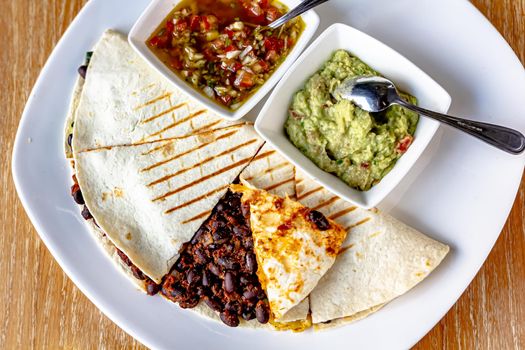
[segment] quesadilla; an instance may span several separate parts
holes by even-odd
[[[182,92],[174,87],[150,67],[136,54],[128,43],[125,36],[113,30],[107,30],[97,44],[90,60],[80,100],[75,114],[73,148],[76,152],[110,146],[133,144],[181,136],[235,124],[222,119],[191,100]]]
[[[238,125],[200,134],[131,146],[116,146],[75,153],[76,174],[86,205],[98,224],[115,245],[145,274],[158,284],[178,257],[178,251],[182,244],[190,239],[239,173],[249,162],[263,143],[250,125]]]
[[[150,144],[154,149],[150,151],[166,158],[173,150],[173,142],[153,142],[149,140],[178,138],[199,133],[201,143],[208,144],[212,138],[206,132],[242,124],[225,122],[192,102],[181,92],[171,87],[134,53],[122,34],[109,30],[102,37],[92,54],[87,55],[85,65],[81,68],[87,68],[88,73],[78,77],[74,88],[66,121],[64,142],[66,158],[71,159],[76,155],[91,150],[105,151],[117,157],[127,152],[132,156],[137,151],[120,147],[112,150],[113,146]],[[95,237],[110,256],[139,287],[151,294],[155,294],[160,277],[158,275],[155,282],[142,272],[124,252],[101,229],[84,201],[83,195],[74,175],[75,183],[72,188],[72,193],[78,204],[83,206],[82,214],[87,221]],[[245,152],[246,158],[252,156],[262,142],[257,141],[258,145]],[[73,159],[71,163],[75,171],[78,166]],[[242,166],[230,172],[238,174]],[[223,138],[228,137],[233,130],[229,130]],[[93,172],[88,176],[95,176],[97,172]]]
[[[241,194],[229,191],[217,204],[210,215],[189,242],[185,243],[180,252],[180,256],[169,275],[164,280],[161,295],[185,308],[189,308],[205,316],[221,321],[230,326],[267,327],[275,329],[301,331],[312,326],[308,317],[309,307],[308,299],[303,297],[302,302],[290,307],[284,316],[277,320],[270,306],[273,299],[268,298],[266,291],[262,287],[258,273],[258,259],[254,250],[254,244],[250,222],[252,218],[249,207],[241,202]],[[294,168],[288,163],[269,146],[264,145],[250,163],[238,177],[242,180],[248,178],[256,180],[257,184],[270,190],[295,197]]]
[[[341,248],[337,260],[330,270],[324,275],[310,295],[310,305],[313,324],[328,322],[332,325],[339,325],[360,319],[376,311],[384,304],[405,293],[419,283],[437,267],[449,251],[449,247],[428,237],[398,221],[392,217],[377,210],[368,211],[355,207],[329,192],[297,171],[296,180],[297,195],[300,202],[319,211],[340,224],[348,231],[348,235]]]
[[[259,267],[257,274],[268,297],[271,311],[277,321],[283,317],[289,310],[300,303],[313,289],[319,280],[335,261],[341,245],[346,236],[345,230],[334,222],[326,218],[319,212],[309,209],[287,197],[282,198],[254,188],[243,185],[232,185],[231,190],[242,194],[242,203],[250,206],[250,223],[253,237],[255,253]]]
[[[259,152],[270,154],[267,158],[254,160],[248,166],[240,175],[240,182],[247,183],[252,187],[262,189],[272,194],[282,197],[296,198],[295,173],[295,167],[283,157],[266,142]],[[272,322],[275,327],[281,330],[290,329],[297,331],[303,330],[310,327],[310,322],[308,318],[309,312],[309,301],[307,296],[300,303],[291,309],[282,317],[278,321],[274,320]]]

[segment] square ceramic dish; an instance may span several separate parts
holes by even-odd
[[[260,135],[310,177],[321,184],[335,194],[361,207],[369,209],[375,206],[387,196],[408,172],[429,143],[439,127],[439,123],[433,120],[421,117],[416,130],[414,141],[409,149],[398,161],[391,171],[376,185],[367,191],[359,191],[350,187],[337,177],[319,168],[296,148],[285,135],[284,124],[288,116],[288,110],[294,93],[303,87],[307,79],[318,71],[337,49],[343,49],[358,57],[373,68],[394,82],[398,88],[417,97],[419,106],[443,113],[447,112],[451,103],[451,97],[439,84],[412,63],[395,51],[377,40],[358,30],[343,24],[334,24],[324,31],[309,47],[291,67],[276,87],[257,118],[255,126]]]
[[[216,103],[210,99],[180,78],[163,63],[147,46],[146,42],[157,28],[180,1],[178,0],[153,0],[134,25],[131,30],[128,37],[130,44],[143,59],[147,61],[150,65],[171,82],[195,100],[199,102],[223,118],[230,120],[238,120],[244,116],[271,90],[302,52],[318,28],[319,22],[319,17],[315,12],[311,10],[301,16],[305,24],[305,29],[294,47],[284,61],[265,83],[247,100],[237,110],[230,110]],[[279,0],[290,9],[298,5],[302,1],[298,0]]]

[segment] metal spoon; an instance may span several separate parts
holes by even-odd
[[[315,7],[329,0],[304,0],[304,1],[288,12],[276,20],[266,26],[270,28],[275,29],[281,26],[290,20]]]
[[[400,97],[394,84],[387,79],[380,77],[360,77],[346,80],[332,93],[337,98],[342,98],[347,99],[353,102],[362,109],[369,112],[380,112],[395,104],[434,119],[465,132],[487,143],[511,154],[519,154],[525,150],[525,137],[519,132],[515,130],[501,126],[454,117],[442,114],[421,108],[406,102]]]

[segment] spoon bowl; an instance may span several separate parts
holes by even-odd
[[[521,154],[525,149],[525,137],[519,131],[505,127],[451,116],[432,111],[410,104],[401,98],[393,82],[385,78],[376,76],[369,77],[358,77],[345,80],[334,92],[333,95],[336,99],[346,99],[351,101],[363,110],[370,112],[379,112],[384,110],[391,106],[396,104],[425,116],[432,118],[469,134],[495,147],[512,154]]]

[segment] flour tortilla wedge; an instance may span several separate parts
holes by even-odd
[[[323,277],[310,295],[310,305],[314,324],[341,319],[334,324],[346,322],[343,318],[348,317],[347,322],[367,316],[382,305],[405,293],[419,283],[439,265],[449,251],[449,247],[426,236],[388,215],[375,210],[367,211],[353,206],[327,191],[297,171],[296,183],[298,200],[309,207],[313,207],[339,223],[349,231],[335,264]]]
[[[86,78],[75,117],[73,147],[76,152],[110,146],[126,145],[188,135],[235,124],[224,120],[189,99],[186,94],[177,89],[151,68],[136,54],[128,43],[125,36],[113,30],[107,30],[96,45],[88,67]]]
[[[244,167],[248,164],[263,143],[251,125],[243,124],[190,136],[132,146],[118,146],[74,153],[76,174],[86,205],[100,227],[114,244],[146,275],[158,284],[177,259],[180,246],[191,238],[200,225],[209,215],[212,209]]]
[[[242,185],[233,185],[229,187],[234,191],[242,194],[242,202],[250,204],[250,221],[254,245],[254,249],[258,264],[257,274],[268,299],[271,311],[276,321],[280,321],[283,316],[307,297],[317,284],[319,280],[332,265],[346,234],[343,228],[332,221],[326,222],[326,228],[322,229],[312,222],[309,218],[310,211],[299,203],[287,198],[282,198],[271,194],[265,191]]]
[[[98,243],[100,247],[123,274],[134,284],[141,290],[146,291],[146,286],[145,281],[135,278],[130,267],[123,262],[122,258],[118,255],[116,246],[113,243],[106,235],[101,228],[96,225],[94,219],[89,219],[85,221],[94,238]],[[72,149],[68,143],[68,137],[73,131],[74,120],[84,82],[83,78],[79,76],[75,83],[66,119],[64,134],[64,150],[66,159],[70,160],[70,164],[72,167],[73,175],[75,172]]]
[[[261,188],[266,188],[271,193],[286,196],[295,197],[295,173],[294,166],[289,163],[272,148],[267,143],[259,150],[258,155],[263,154],[268,155],[265,157],[256,157],[242,172],[239,176],[242,182],[250,181],[251,184]],[[295,306],[282,317],[279,321],[273,320],[266,324],[262,324],[255,320],[247,321],[240,319],[240,327],[269,329],[301,331],[312,326],[308,318],[309,310],[308,298],[305,298],[300,304]],[[222,323],[217,313],[201,302],[199,305],[191,310],[205,317]]]
[[[240,181],[249,186],[265,190],[272,194],[282,197],[296,198],[295,177],[295,167],[283,157],[266,142],[259,152],[262,153],[270,153],[269,157],[252,161],[243,171],[240,176]],[[279,321],[284,323],[302,320],[306,320],[309,313],[309,301],[307,296],[302,301],[287,312]]]

